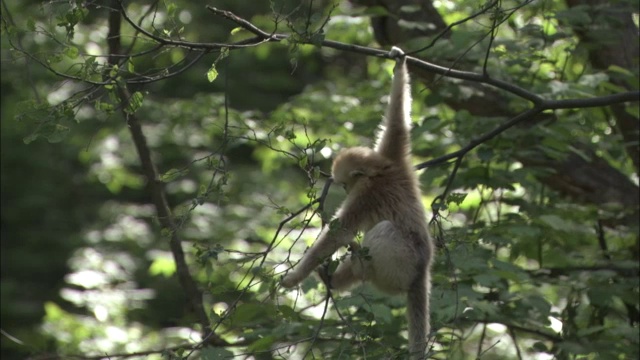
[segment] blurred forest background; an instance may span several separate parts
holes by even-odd
[[[395,44],[428,63],[412,61],[414,154],[438,250],[432,291],[430,359],[639,359],[639,216],[638,0],[456,0],[252,1],[248,0],[78,1],[2,1],[1,158],[1,359],[196,359],[402,359],[407,355],[404,298],[384,296],[367,285],[329,297],[322,282],[311,276],[297,290],[283,291],[277,282],[319,234],[322,216],[330,216],[345,196],[340,188],[323,192],[333,155],[343,147],[371,144],[385,105],[393,64],[384,54]]]

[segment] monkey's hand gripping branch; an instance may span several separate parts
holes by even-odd
[[[389,52],[389,57],[396,59],[400,59],[405,57],[406,56],[403,50],[395,46],[391,48]]]
[[[291,288],[297,285],[309,275],[328,258],[336,252],[339,248],[351,244],[356,231],[353,227],[346,224],[337,218],[324,228],[319,237],[310,249],[309,248],[295,268],[289,271],[282,279],[281,285],[286,288]]]

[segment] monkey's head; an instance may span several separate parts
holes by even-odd
[[[391,161],[381,155],[372,149],[364,147],[356,147],[342,150],[337,156],[333,162],[332,171],[332,176],[336,184],[343,186],[348,194],[355,189],[361,189],[369,186],[372,178],[381,175],[383,171],[391,166]]]

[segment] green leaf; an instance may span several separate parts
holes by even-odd
[[[167,14],[171,17],[175,16],[176,11],[178,8],[177,4],[173,2],[170,2],[166,4],[167,12]]]
[[[54,124],[53,126],[53,130],[47,135],[46,134],[47,140],[51,143],[56,143],[60,142],[66,138],[70,131],[69,127],[58,124]]]
[[[55,303],[50,301],[49,301],[44,304],[44,305],[46,317],[50,320],[57,320],[62,319],[65,315],[65,313],[63,309]]]
[[[149,274],[153,276],[162,275],[167,278],[172,276],[176,271],[176,265],[173,259],[169,257],[160,256],[155,259],[152,263],[149,268]]]
[[[109,77],[115,79],[117,77],[119,69],[119,66],[116,64],[112,66],[109,72]]]
[[[212,65],[208,71],[207,72],[207,78],[209,82],[213,82],[218,76],[218,72],[216,69],[215,64],[212,64]]]
[[[479,159],[484,162],[488,162],[494,158],[494,150],[486,146],[485,146],[478,148],[477,154]]]
[[[589,297],[590,303],[595,305],[602,306],[610,306],[613,300],[611,296],[610,289],[599,287],[588,289],[587,293]]]
[[[270,349],[272,344],[278,339],[274,336],[266,336],[254,342],[250,345],[249,344],[248,350],[251,352],[255,352],[266,351]]]
[[[538,352],[548,352],[549,350],[544,342],[537,341],[532,345],[532,349]]]
[[[542,215],[538,218],[544,223],[550,227],[555,230],[566,230],[568,229],[566,221],[558,216],[556,215],[550,214],[548,215]]]
[[[272,308],[268,305],[253,303],[245,303],[238,306],[231,316],[231,320],[236,323],[243,324],[249,324],[254,320],[261,317],[270,316]]]
[[[38,134],[34,133],[32,133],[27,136],[23,138],[23,142],[27,145],[31,143],[37,139],[38,138]]]
[[[132,114],[136,112],[142,105],[144,96],[141,92],[136,92],[132,94],[132,95],[129,99],[128,105],[126,109],[126,113]]]
[[[325,147],[327,143],[327,139],[322,139],[314,144],[313,148],[314,152],[318,153],[319,152]]]
[[[98,100],[95,105],[97,110],[99,110],[109,114],[113,113],[115,110],[115,109],[114,105],[110,103],[104,102]]]
[[[309,276],[302,282],[301,287],[301,288],[304,293],[308,293],[308,292],[317,288],[319,282],[315,276]]]
[[[321,45],[325,38],[325,34],[323,33],[314,33],[309,40],[313,44],[319,46]]]
[[[617,65],[610,65],[608,69],[609,71],[618,73],[622,74],[626,76],[632,77],[636,76],[631,71],[625,68],[623,68]]]
[[[186,175],[187,171],[183,171],[178,169],[173,168],[160,175],[160,181],[167,183],[171,182],[185,175]]]
[[[604,330],[608,328],[604,326],[592,326],[594,327],[590,327],[579,329],[578,330],[576,335],[579,337],[583,337],[602,332]]]
[[[583,344],[573,341],[564,341],[556,344],[557,347],[564,350],[568,353],[571,354],[585,354],[589,351],[588,350]]]
[[[550,315],[551,308],[551,304],[545,299],[541,296],[537,295],[530,295],[523,299],[522,302],[527,305],[538,311],[540,316],[545,319]]]
[[[49,64],[56,64],[62,61],[63,60],[63,56],[60,54],[52,54],[46,58],[46,62]]]
[[[375,317],[376,321],[380,322],[382,324],[388,324],[392,323],[393,318],[392,314],[391,309],[389,306],[382,304],[378,303],[371,305],[371,310],[373,313]]]
[[[483,273],[485,274],[481,274],[473,276],[474,281],[478,284],[487,287],[493,287],[502,279],[496,275],[492,273]]]
[[[466,193],[452,193],[447,196],[447,204],[454,203],[459,206],[465,199],[466,198],[468,194]]]
[[[282,305],[278,306],[278,308],[279,313],[283,316],[284,319],[289,320],[298,320],[300,317],[298,313],[291,307],[287,305]]]
[[[65,55],[71,59],[75,59],[79,56],[79,52],[78,48],[74,47],[66,47],[64,51]]]

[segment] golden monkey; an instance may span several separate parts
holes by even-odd
[[[355,253],[340,263],[335,272],[326,279],[330,287],[340,290],[345,289],[358,282],[369,281],[382,291],[392,294],[407,293],[407,315],[409,326],[409,350],[413,359],[422,359],[425,355],[429,325],[430,266],[433,253],[433,243],[429,233],[417,177],[410,160],[411,150],[409,129],[411,100],[409,80],[404,53],[400,49],[393,47],[389,55],[397,59],[389,102],[376,148],[356,147],[341,151],[333,162],[332,175],[335,183],[342,185],[348,194],[330,225],[325,227],[316,241],[293,270],[289,271],[281,283],[283,287],[290,288],[296,285],[309,275],[313,270],[342,246],[357,245],[353,240],[358,231],[364,232],[363,247],[368,249],[366,258]]]

